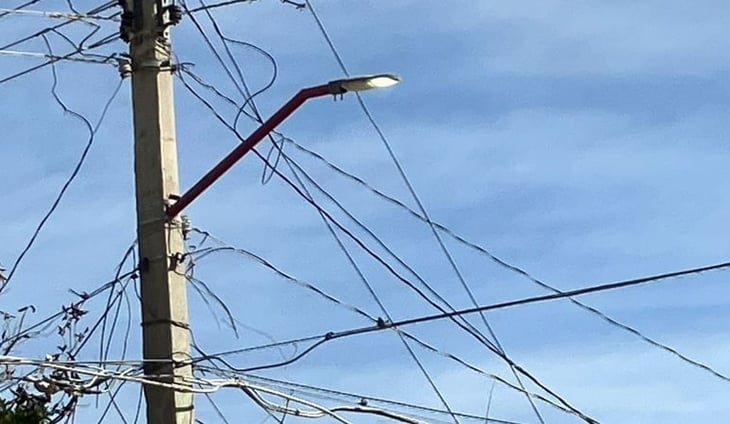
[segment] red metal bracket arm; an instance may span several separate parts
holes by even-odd
[[[245,141],[233,150],[186,192],[172,205],[167,208],[166,213],[167,217],[172,218],[176,216],[216,181],[258,143],[305,102],[309,99],[332,94],[332,90],[329,84],[302,89],[266,121],[259,126]]]

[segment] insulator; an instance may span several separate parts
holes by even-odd
[[[122,79],[126,78],[132,75],[133,69],[131,58],[127,56],[122,56],[118,58],[118,68],[120,75]]]

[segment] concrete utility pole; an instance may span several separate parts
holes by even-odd
[[[125,0],[121,35],[129,42],[132,73],[132,90],[134,113],[136,200],[137,208],[137,227],[140,263],[142,308],[143,354],[146,376],[160,381],[183,383],[183,378],[191,376],[191,367],[178,364],[190,359],[186,282],[182,261],[184,245],[180,221],[166,218],[165,210],[171,196],[178,193],[178,175],[174,115],[172,70],[170,55],[169,27],[180,20],[180,10],[169,0]],[[151,424],[194,424],[192,394],[159,387],[146,385],[144,389],[147,406],[147,422]]]

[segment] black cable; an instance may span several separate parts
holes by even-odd
[[[186,279],[198,293],[208,307],[213,313],[212,307],[206,297],[212,297],[222,310],[223,310],[227,320],[233,331],[236,339],[239,339],[239,333],[236,324],[236,322],[230,309],[220,297],[203,281],[191,275],[187,275]],[[213,314],[215,319],[218,323],[217,317]]]
[[[485,422],[488,423],[490,419],[490,414],[494,391],[496,385],[493,381],[493,383],[490,389],[487,402],[485,414]]]
[[[118,404],[116,400],[116,397],[119,393],[123,387],[126,381],[122,381],[118,386],[114,393],[109,392],[110,401],[108,402],[112,405],[124,424],[128,424],[125,416]],[[100,419],[99,424],[103,423],[103,419]]]
[[[179,62],[179,71],[189,76],[199,85],[207,90],[212,92],[218,97],[222,99],[229,104],[237,109],[239,108],[239,104],[234,100],[230,97],[223,93],[215,86],[207,82],[200,76],[193,72],[191,69],[192,64],[186,64],[188,63],[180,64]]]
[[[190,70],[189,66],[182,66],[181,71],[188,75],[198,84],[237,109],[236,115],[233,121],[232,127],[237,128],[241,115],[245,115],[257,122],[263,122],[261,118],[251,117],[248,113],[244,113],[246,107],[249,102],[253,102],[255,97],[262,93],[273,84],[275,74],[272,78],[269,83],[253,94],[240,106],[230,97],[224,94],[213,85],[208,83],[201,77]],[[283,135],[276,131],[271,131],[271,134],[278,136],[278,144],[276,139],[268,138],[272,141],[272,145],[267,154],[269,160],[272,153],[283,149],[283,142],[287,139]],[[261,181],[265,185],[273,175],[272,172],[267,178],[266,174],[267,166],[265,166]],[[281,154],[277,154],[273,166],[277,167],[281,158]],[[242,42],[243,43],[253,48],[260,49],[256,46],[248,43]],[[267,51],[261,50],[262,54],[270,56]],[[274,60],[274,69],[276,73],[276,64]]]
[[[126,420],[125,420],[123,415],[120,411],[114,400],[115,396],[119,393],[125,382],[126,381],[122,381],[120,385],[115,390],[114,394],[110,393],[110,402],[108,402],[96,424],[102,424],[106,416],[110,410],[113,405],[117,412],[121,415],[122,419],[126,424]]]
[[[139,389],[136,406],[135,409],[135,417],[133,423],[133,424],[137,424],[141,413],[142,402],[144,393],[144,385],[140,384]]]
[[[81,14],[80,13],[75,7],[73,4],[72,0],[66,0],[66,2],[68,6],[71,11],[77,14]]]
[[[256,0],[227,0],[220,2],[216,3],[202,6],[188,10],[187,13],[192,15],[193,13],[197,13],[203,11],[208,11],[217,8],[238,4],[243,3],[251,3]],[[301,9],[305,7],[302,3],[297,2],[289,0],[281,0],[283,3],[288,4],[293,6],[297,9]]]
[[[53,97],[65,112],[75,117],[83,122],[89,132],[89,137],[85,146],[75,166],[50,207],[37,226],[30,239],[13,264],[2,286],[0,286],[0,294],[6,288],[17,270],[21,262],[32,246],[45,225],[59,205],[66,192],[79,173],[95,140],[97,132],[103,122],[112,103],[118,94],[122,85],[122,80],[120,80],[109,99],[104,104],[100,116],[96,124],[92,126],[91,122],[83,116],[68,108],[58,96],[56,90],[58,83],[58,79],[55,67],[51,62],[53,82],[51,90]]]
[[[376,131],[390,158],[419,209],[427,221],[431,231],[454,272],[467,294],[473,306],[477,306],[478,302],[451,254],[434,225],[423,203],[417,193],[400,162],[394,152],[388,140],[366,105],[359,93],[355,93],[360,106],[370,123]],[[325,27],[309,0],[305,0],[306,5],[330,49],[344,74],[349,77],[350,75],[343,61]],[[506,356],[505,352],[495,332],[483,313],[479,313],[481,319],[499,351]],[[544,424],[545,422],[534,402],[528,397],[528,401],[539,422]],[[513,366],[509,366],[519,385],[524,389],[524,384]]]
[[[276,346],[314,341],[315,342],[293,358],[282,362],[241,369],[237,371],[244,372],[275,368],[293,363],[306,356],[318,347],[330,341],[353,336],[378,332],[388,329],[423,323],[436,321],[460,315],[472,314],[485,311],[496,310],[577,296],[614,290],[691,275],[730,268],[730,262],[717,264],[616,282],[590,286],[561,293],[530,297],[471,308],[464,309],[453,312],[424,316],[392,322],[381,321],[378,325],[370,326],[335,332],[330,332],[316,336],[305,337],[273,344],[240,349],[236,352],[260,350]],[[223,352],[193,359],[193,363],[219,356],[228,354],[228,352]],[[590,423],[598,422],[591,418],[579,413],[579,417]]]
[[[128,260],[133,255],[135,247],[137,243],[135,239],[130,245],[125,252],[121,260],[116,267],[115,279],[113,280],[115,285],[121,282],[120,276],[124,267]],[[104,343],[106,331],[106,315],[104,315],[101,329],[100,346],[99,356],[101,361],[106,360],[113,335],[113,331],[110,331],[107,344],[107,350],[104,349]],[[106,309],[110,311],[112,299],[115,290],[111,290],[107,299]],[[136,261],[133,265],[133,269],[137,269],[137,264]],[[116,325],[112,324],[111,328],[113,329]]]
[[[688,364],[701,369],[729,383],[730,377],[724,375],[708,365],[691,358],[673,348],[650,337],[638,330],[626,324],[620,322],[601,311],[576,299],[569,298],[570,302],[582,309],[595,315],[612,326],[629,333],[652,346],[665,351]],[[437,222],[432,222],[436,228],[459,243],[487,258],[506,270],[516,273],[545,290],[555,293],[562,293],[561,290],[537,278],[527,271],[497,256],[486,248],[475,243],[458,234],[449,228]],[[321,155],[305,147],[290,138],[283,140],[292,145],[298,150],[321,162],[338,174],[352,181],[373,193],[376,196],[388,202],[405,211],[415,218],[427,223],[425,218],[400,200],[388,195],[369,184],[361,178],[344,170]]]
[[[685,276],[730,268],[730,262],[725,262],[717,264],[666,273],[633,279],[592,286],[551,294],[510,301],[502,302],[490,305],[464,309],[457,311],[403,320],[389,324],[388,326],[396,327],[438,320],[454,316],[477,313],[484,311],[501,309],[541,302],[578,296],[630,287]],[[359,333],[356,329],[354,334]]]
[[[548,399],[541,396],[527,392],[524,388],[521,388],[512,384],[498,376],[488,373],[476,366],[468,363],[454,354],[442,351],[428,344],[406,331],[399,329],[393,329],[399,337],[406,337],[413,341],[426,350],[444,357],[480,375],[501,383],[511,389],[538,399],[564,412],[572,412],[556,404]],[[202,244],[209,239],[214,239],[218,244],[223,244],[221,240],[202,230],[193,227],[192,231],[200,234],[204,237]],[[192,260],[198,260],[192,255],[201,253],[207,255],[218,252],[222,248],[204,248],[190,254]],[[234,370],[238,369],[220,357],[216,359],[228,368]],[[244,250],[226,246],[222,249],[233,251],[249,256]],[[287,275],[279,270],[268,264],[267,266],[281,276]],[[376,323],[379,321],[374,317],[366,316],[370,322]],[[349,310],[354,311],[355,307],[349,307],[346,305],[339,305],[344,307]],[[328,295],[324,293],[324,297],[329,300]],[[266,337],[273,341],[270,335]],[[229,354],[238,353],[234,351]],[[281,356],[285,359],[285,354]]]
[[[300,167],[295,164],[298,169],[302,171],[312,185],[318,189],[322,193],[360,227],[372,237],[392,256],[407,269],[438,298],[451,310],[455,310],[450,303],[440,296],[413,270],[401,260],[388,248],[381,242],[379,238],[366,227],[342,206],[340,202],[327,192]],[[509,364],[511,361],[497,339],[495,334],[487,322],[483,314],[480,314],[485,325],[486,325],[496,344],[490,344],[486,346]],[[527,393],[525,386],[515,369],[513,365],[508,365],[515,378],[523,392]],[[540,422],[544,422],[542,416],[531,398],[527,396],[528,401],[533,411]],[[468,321],[464,320],[464,324],[470,327],[472,331],[478,333],[481,339],[483,337],[485,341],[489,341],[478,330],[471,325]],[[454,262],[454,268],[460,277],[462,276]],[[472,297],[472,303],[477,306],[476,299]],[[451,257],[447,250],[444,250],[448,257]],[[434,304],[432,304],[442,311],[443,309]],[[467,286],[467,292],[471,292]]]
[[[278,66],[273,56],[261,48],[252,44],[225,36],[217,22],[209,10],[204,0],[198,0],[212,25],[213,29],[224,48],[227,58],[233,66],[237,77],[237,80],[204,31],[192,14],[190,18],[223,69],[243,98],[244,102],[239,108],[234,119],[233,127],[236,128],[241,114],[244,114],[258,123],[263,123],[263,119],[256,105],[255,98],[269,89],[275,83],[278,73]],[[240,45],[253,49],[267,59],[272,66],[272,75],[269,81],[260,89],[253,93],[250,89],[240,65],[233,54],[228,43]],[[277,145],[272,133],[266,136],[272,144],[268,156],[272,153]],[[267,166],[263,168],[262,183],[266,184],[273,174],[266,176]],[[250,106],[252,114],[245,111],[246,106]],[[275,166],[279,163],[280,155],[275,160]],[[183,9],[188,10],[187,6],[183,1]]]
[[[236,89],[245,101],[246,97],[245,92],[216,48],[210,38],[206,33],[202,26],[191,12],[184,0],[180,3],[183,9],[190,17],[190,19],[194,26],[200,34],[208,48],[221,66],[226,74],[233,84]]]
[[[230,424],[228,420],[226,418],[222,411],[215,402],[210,394],[211,393],[204,393],[206,398],[209,402],[213,408],[216,413],[216,414],[223,424]]]
[[[481,311],[496,310],[577,296],[609,291],[673,279],[686,276],[730,268],[730,262],[716,264],[666,273],[615,282],[589,286],[564,292],[559,294],[551,294],[531,297],[486,305],[475,308],[469,308],[441,314],[429,315],[392,322],[381,321],[380,325],[360,327],[336,332],[330,332],[314,336],[305,337],[264,345],[251,347],[212,354],[202,358],[194,358],[192,363],[218,356],[224,356],[232,354],[267,349],[292,344],[314,341],[316,346],[328,341],[352,336],[377,332],[388,329],[395,328],[427,322],[437,321],[458,315],[463,315],[477,313]],[[298,355],[299,359],[314,349],[310,345],[308,349]],[[242,372],[252,372],[252,368],[238,370]]]
[[[201,78],[197,77],[196,75],[189,71],[185,69],[184,70],[188,74],[192,76],[198,83],[204,86],[208,89],[211,90],[217,94],[217,95],[230,103],[233,103],[233,100],[226,96],[215,88],[215,87],[209,84],[203,82]],[[376,300],[379,304],[380,302],[381,310],[383,307],[376,295]],[[325,218],[325,222],[332,232],[331,227]],[[349,254],[345,249],[345,254],[352,260],[351,256],[349,256]],[[306,189],[303,185],[303,184],[300,179],[299,182],[300,186],[301,186]],[[337,237],[335,233],[332,234],[336,237],[335,238],[339,243],[339,238]],[[420,361],[419,362],[417,358],[415,358],[418,365],[421,366]],[[297,172],[291,168],[290,164],[290,169],[292,169],[293,174]],[[427,377],[430,381],[430,375],[429,377],[426,372]],[[415,353],[411,351],[410,352],[413,356]],[[341,241],[339,246],[343,247],[345,247],[341,245]],[[362,277],[362,273],[359,272],[359,273]],[[421,341],[413,338],[419,342]],[[355,263],[355,267],[357,268],[357,266]],[[430,382],[433,384],[432,380]],[[193,287],[196,288],[197,291],[197,287]],[[387,316],[387,311],[386,314]],[[438,394],[438,389],[437,392]]]
[[[259,111],[255,101],[255,98],[269,89],[276,81],[278,74],[278,66],[273,56],[261,48],[252,44],[225,36],[210,11],[206,9],[205,12],[209,19],[225,50],[227,57],[232,64],[245,93],[245,98],[243,104],[239,107],[233,122],[233,127],[237,128],[238,121],[242,113],[246,115],[259,124],[263,123],[263,118]],[[258,53],[265,57],[272,66],[272,75],[268,82],[260,89],[252,93],[247,82],[242,69],[227,43],[231,43],[254,49]],[[277,143],[272,133],[268,133],[267,137],[272,144],[266,157],[269,158],[274,151],[279,151]],[[273,172],[267,177],[266,170],[268,169],[265,165],[262,174],[261,183],[266,184],[273,176]],[[274,162],[274,167],[278,166],[282,154],[278,153]],[[246,105],[250,107],[252,114],[245,112]],[[204,0],[199,0],[200,4],[205,6]]]
[[[359,238],[337,221],[328,213],[321,208],[317,203],[308,198],[302,190],[287,177],[274,168],[256,149],[252,149],[253,153],[258,156],[260,160],[266,164],[301,197],[317,210],[325,215],[328,219],[379,263],[391,274],[438,310],[443,311],[445,310],[430,298],[410,281],[398,273],[395,269],[372,250]],[[350,213],[333,197],[328,196],[329,199],[339,206],[342,211],[372,238],[407,270],[434,296],[453,310],[455,309],[415,271],[402,260],[369,229]],[[243,139],[241,135],[216,111],[210,103],[199,95],[185,80],[182,76],[178,75],[188,91],[208,108],[218,120],[239,138]],[[475,336],[481,341],[488,344],[489,350],[497,351],[496,347],[488,340],[479,334]],[[303,169],[297,168],[315,187],[320,187]],[[456,324],[468,331],[479,332],[474,327],[469,329],[462,326],[471,326],[467,321],[466,324]],[[323,191],[324,195],[328,195],[327,191]]]
[[[353,312],[371,322],[376,321],[376,318],[372,316],[363,310],[354,306],[347,304],[310,283],[296,278],[282,271],[260,256],[250,251],[240,248],[229,246],[225,246],[208,250],[202,253],[198,252],[190,252],[189,254],[194,256],[196,261],[199,261],[212,253],[221,252],[231,252],[239,254],[252,259],[282,278],[286,280],[302,287],[316,294],[330,302]],[[192,231],[201,232],[197,228]]]
[[[187,9],[186,12],[189,15],[199,12],[204,11],[208,11],[217,8],[236,4],[243,3],[250,3],[256,0],[229,0],[209,5],[203,5],[196,8],[191,9]]]
[[[247,83],[241,67],[235,58],[227,42],[229,39],[225,36],[224,36],[220,27],[208,9],[204,9],[205,13],[212,25],[214,32],[215,32],[224,48],[226,55],[233,66],[233,67],[243,90],[244,105],[250,103],[251,109],[254,115],[252,117],[260,123],[264,121],[262,118],[255,103],[252,99],[252,95]],[[277,71],[275,70],[273,79],[266,85],[266,90],[274,83]],[[198,0],[203,8],[206,6],[204,0]],[[269,59],[273,60],[272,56],[268,55]],[[243,44],[248,45],[248,43],[240,42]]]
[[[390,314],[359,266],[347,249],[324,214],[319,211],[319,216],[334,239],[340,250],[345,256],[348,262],[380,309],[388,320],[393,321]],[[410,357],[414,361],[428,383],[446,409],[451,415],[455,423],[460,423],[454,412],[437,386],[434,380],[402,334],[396,331],[397,335],[403,344]],[[290,171],[299,185],[310,200],[314,201],[313,197],[293,167],[290,159],[284,155],[283,151],[279,150],[279,155],[284,157],[285,162],[288,166]],[[275,143],[274,147],[279,147]]]
[[[320,211],[324,212],[333,223],[383,266],[393,275],[414,290],[433,306],[442,311],[445,311],[425,295],[409,281],[396,272],[391,266],[370,249],[358,238],[334,219],[316,203],[309,200],[304,194],[290,179],[274,168],[273,172],[288,184],[305,200]],[[548,393],[569,409],[575,415],[580,417],[587,422],[595,422],[591,419],[571,405],[564,399],[541,382],[526,370],[515,363],[508,357],[489,345],[489,341],[486,339],[476,330],[467,326],[452,318],[453,322],[473,336],[481,343],[489,348],[512,367],[516,367],[518,371],[527,377],[535,384],[547,393]],[[241,136],[206,100],[201,97],[189,86],[185,80],[181,78],[185,87],[213,113],[215,117],[241,139]],[[261,160],[271,166],[267,161],[256,149],[251,149]],[[283,366],[294,361],[289,361],[286,363],[282,363],[277,366]]]
[[[306,201],[318,210],[324,213],[328,218],[334,224],[374,259],[380,263],[386,270],[417,293],[425,300],[440,311],[445,310],[427,296],[411,282],[399,274],[391,265],[386,262],[352,233],[314,202],[310,201],[304,194],[291,180],[276,169],[272,168],[273,172],[291,187]],[[468,324],[463,324],[452,316],[452,321],[501,358],[512,367],[514,367],[522,374],[543,390],[548,393],[588,423],[595,421],[578,410],[556,393],[550,389],[525,369],[519,366],[513,361],[490,344],[489,340]],[[185,80],[181,78],[184,86],[212,112],[214,116],[240,139],[243,139],[239,133],[204,99],[193,90]],[[265,158],[255,149],[251,151],[262,161],[270,166]],[[421,283],[426,283],[421,278]],[[438,292],[433,293],[438,296]],[[282,366],[287,364],[279,364]]]
[[[410,266],[404,261],[373,232],[344,207],[337,199],[324,189],[302,168],[293,161],[294,165],[310,183],[314,187],[330,201],[383,249],[415,278],[430,293],[446,306],[446,309],[431,299],[411,282],[400,274],[351,232],[347,230],[329,214],[325,212],[328,219],[385,268],[392,275],[407,286],[432,306],[442,312],[448,310],[455,311],[454,307],[444,298]],[[506,355],[467,320],[462,318],[462,321],[453,321],[460,327],[475,337],[490,350],[504,359]],[[309,203],[317,209],[321,209],[315,202]]]
[[[113,299],[112,297],[115,291],[113,286],[109,293],[102,317],[102,324],[100,337],[99,356],[100,363],[106,362],[109,356],[114,335],[122,303],[120,297]],[[127,307],[127,321],[124,336],[122,339],[122,350],[120,359],[124,360],[126,357],[129,336],[131,331],[131,305],[127,291],[127,284],[121,284],[120,274],[129,257],[133,255],[136,244],[136,239],[128,248],[119,264],[117,266],[114,283],[115,288],[117,285],[121,285],[119,293],[124,300]],[[105,336],[107,319],[109,313],[114,306],[116,302],[116,308],[110,328],[109,334],[106,340],[106,349],[105,346]],[[137,269],[138,263],[135,259],[133,262],[133,269]],[[88,333],[87,337],[91,337],[92,333]]]
[[[93,36],[101,30],[101,25],[92,22],[80,21],[92,27],[92,30],[82,38],[80,42],[75,42],[58,29],[52,29],[51,31],[62,37],[66,41],[74,48],[82,48],[86,42],[90,40]]]
[[[39,328],[47,328],[53,320],[57,319],[63,316],[64,312],[60,311],[48,317],[47,317],[40,321],[25,329],[18,329],[18,332],[10,338],[4,339],[0,342],[0,347],[4,344],[8,343],[13,344],[19,339],[28,338],[29,334]],[[81,298],[81,300],[73,304],[78,306],[91,299],[105,292],[113,287],[113,280],[102,285],[90,293],[83,293],[81,294],[71,291],[75,295]],[[122,276],[122,278],[127,278],[135,272],[130,272]],[[8,354],[9,350],[5,349],[3,354]]]
[[[89,328],[87,335],[81,343],[76,346],[73,351],[68,355],[75,358],[91,338],[91,337],[106,319],[111,310],[118,301],[120,301],[129,282],[137,279],[137,270],[135,269],[127,274],[123,280],[122,287],[119,291],[117,291],[111,302],[107,303],[106,307],[99,319],[91,326]],[[114,286],[118,283],[116,280],[109,286]]]

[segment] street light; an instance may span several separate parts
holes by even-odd
[[[306,101],[312,98],[321,97],[328,95],[341,95],[347,92],[357,92],[371,89],[387,87],[397,84],[401,80],[398,76],[390,74],[380,74],[376,75],[361,76],[333,81],[326,84],[302,89],[268,119],[255,130],[239,145],[226,156],[185,193],[179,197],[176,202],[167,208],[166,214],[169,219],[176,216],[227,171],[259,142],[287,118]]]
[[[392,86],[400,82],[400,78],[396,75],[390,74],[381,74],[379,75],[373,75],[356,77],[333,81],[328,84],[331,94],[343,94],[347,92],[355,92],[368,90],[378,88],[383,88]]]

